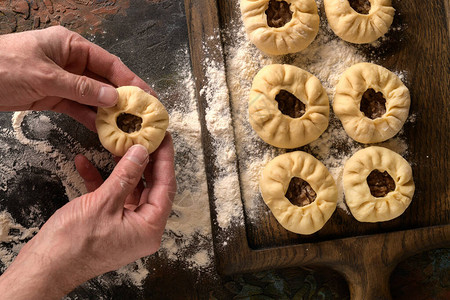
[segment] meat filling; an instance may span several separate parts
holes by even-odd
[[[367,0],[349,0],[349,3],[352,8],[357,12],[360,14],[368,14],[370,10],[371,6],[370,2]]]
[[[306,112],[306,108],[305,104],[292,94],[284,90],[281,90],[275,98],[275,99],[278,103],[278,107],[281,112],[285,115],[287,115],[293,118],[298,118],[302,117],[305,113]]]
[[[377,92],[373,89],[368,89],[363,95],[361,100],[360,107],[361,112],[363,112],[365,116],[371,119],[375,119],[383,116],[386,112],[386,100],[381,92]]]
[[[127,133],[132,133],[141,129],[142,124],[143,120],[139,117],[131,114],[125,113],[121,113],[117,118],[116,122],[118,127],[123,131]]]
[[[292,204],[300,207],[308,205],[316,200],[316,193],[309,184],[309,183],[298,177],[293,177],[290,182],[288,189],[285,196]]]
[[[382,197],[386,196],[389,192],[394,191],[396,186],[394,181],[392,177],[386,172],[388,171],[383,172],[383,173],[378,170],[375,170],[371,172],[367,178],[367,182],[371,193],[374,197]]]
[[[290,9],[290,4],[285,1],[270,0],[268,8],[265,12],[267,16],[267,22],[269,27],[279,28],[284,26],[291,21],[293,13]]]

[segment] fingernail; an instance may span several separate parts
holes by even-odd
[[[129,148],[127,152],[124,157],[129,160],[141,166],[148,162],[149,158],[149,155],[147,150],[144,146],[137,144]]]
[[[118,99],[119,96],[117,91],[114,87],[108,86],[103,86],[100,88],[98,101],[101,106],[107,106],[105,107],[113,106],[117,103]]]

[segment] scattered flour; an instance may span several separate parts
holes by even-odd
[[[39,227],[26,228],[21,225],[16,223],[15,221],[9,213],[5,211],[0,211],[0,246],[2,243],[11,245],[11,247],[9,248],[0,247],[0,271],[3,272],[12,262],[14,258],[20,250],[24,244],[24,242],[30,239],[39,231]]]
[[[208,193],[201,136],[201,130],[194,79],[191,72],[189,53],[186,48],[176,60],[180,62],[179,71],[179,90],[184,92],[179,94],[175,105],[169,109],[170,119],[169,130],[174,138],[175,156],[175,167],[178,190],[173,203],[173,211],[167,222],[166,231],[163,237],[160,253],[166,255],[170,260],[179,261],[184,261],[189,268],[205,268],[210,267],[212,263],[213,249],[211,237],[211,224]],[[171,96],[162,94],[162,99]],[[218,124],[220,128],[228,124]]]
[[[224,230],[233,224],[243,224],[243,212],[237,167],[237,161],[230,105],[229,92],[227,84],[227,78],[222,58],[222,49],[210,49],[204,45],[203,50],[206,54],[207,59],[203,63],[206,69],[206,77],[207,81],[199,93],[206,99],[207,105],[205,112],[205,118],[207,129],[212,139],[215,156],[214,164],[217,171],[215,175],[214,190],[214,197],[217,220],[219,227]],[[210,37],[210,40],[220,40],[220,35]],[[214,59],[215,56],[220,57]]]

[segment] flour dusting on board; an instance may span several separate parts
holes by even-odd
[[[243,224],[243,215],[238,174],[236,160],[236,152],[235,148],[229,97],[226,73],[221,60],[217,61],[211,57],[204,61],[207,82],[199,93],[206,98],[207,103],[205,119],[208,131],[212,139],[215,155],[215,159],[214,164],[218,174],[214,183],[214,194],[218,226],[222,229],[227,229],[233,223]],[[222,54],[221,49],[209,49],[204,45],[203,50],[207,55],[212,54],[210,50],[216,50],[216,53]],[[220,34],[209,39],[220,39]]]
[[[314,42],[307,48],[299,53],[275,57],[265,55],[250,42],[246,35],[241,19],[234,19],[224,33],[227,82],[230,90],[233,121],[233,127],[235,135],[237,155],[239,159],[240,184],[246,212],[251,222],[259,223],[259,216],[267,211],[263,201],[260,196],[258,182],[260,174],[265,165],[274,157],[286,151],[271,146],[263,142],[252,129],[248,121],[248,99],[253,79],[259,70],[266,65],[279,63],[295,65],[315,75],[321,82],[327,92],[330,102],[330,108],[335,92],[335,87],[342,73],[352,65],[362,62],[371,62],[357,48],[336,37],[332,32],[326,20],[325,16],[321,15],[321,26]],[[338,208],[349,215],[349,211],[344,201],[342,182],[343,166],[349,157],[364,146],[353,140],[347,135],[340,122],[331,109],[329,127],[320,138],[302,149],[312,154],[326,165],[336,182],[339,189]],[[407,145],[400,133],[397,137],[381,144],[403,155],[407,153]],[[323,6],[323,0],[316,1],[319,8]],[[401,71],[396,73],[404,80],[404,75]],[[239,9],[237,1],[235,9]]]

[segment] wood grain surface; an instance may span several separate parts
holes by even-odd
[[[450,246],[450,212],[448,168],[449,110],[448,106],[449,88],[449,57],[448,4],[446,0],[414,1],[393,1],[396,12],[393,28],[401,27],[401,30],[391,30],[380,47],[364,46],[355,46],[375,62],[392,70],[403,70],[412,99],[411,113],[416,115],[416,122],[407,124],[404,128],[409,150],[406,158],[412,164],[416,188],[413,202],[403,215],[391,221],[373,224],[360,222],[338,209],[322,230],[310,236],[301,236],[288,232],[279,225],[271,214],[260,212],[260,221],[256,226],[246,219],[245,225],[223,230],[217,226],[213,200],[211,204],[216,255],[219,270],[224,274],[303,265],[327,265],[342,273],[349,282],[351,294],[354,299],[386,299],[390,297],[388,283],[390,273],[400,260],[415,253],[428,249]],[[187,1],[186,9],[193,8],[203,17],[188,16],[188,27],[191,45],[195,45],[216,33],[213,28],[226,28],[241,15],[237,9],[237,0],[218,0],[216,9],[214,1],[203,0],[199,1]],[[204,71],[200,68],[206,54],[191,46],[194,70],[198,86],[203,86],[206,81]],[[213,166],[214,152],[208,149],[206,153],[207,166]],[[215,172],[211,169],[209,173],[210,197],[214,199],[212,184]],[[217,49],[222,40],[209,40],[209,47]],[[213,148],[206,133],[205,135],[205,149]],[[218,50],[214,58],[223,64],[222,53]],[[206,100],[199,95],[200,102],[207,106]],[[318,8],[322,11],[321,22],[325,22],[322,6]],[[222,246],[226,240],[228,246]]]

